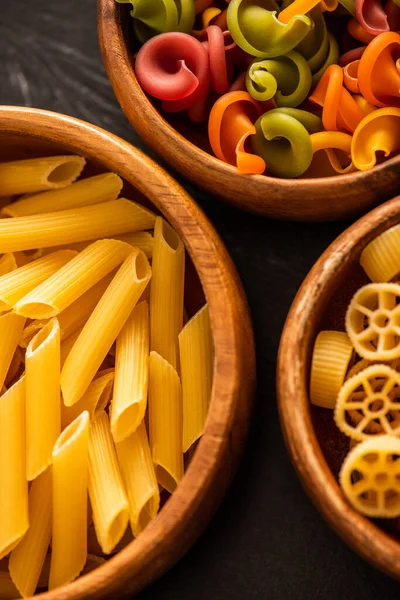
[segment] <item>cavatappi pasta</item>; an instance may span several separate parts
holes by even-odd
[[[332,409],[332,417],[337,427],[349,440],[349,452],[343,463],[339,476],[339,482],[348,501],[357,511],[369,517],[389,519],[400,516],[400,441],[400,303],[399,265],[400,249],[399,225],[394,225],[372,240],[362,251],[359,262],[371,282],[356,290],[348,305],[344,321],[345,331],[320,331],[316,339],[311,364],[310,399],[313,404],[326,409]]]
[[[0,597],[32,596],[37,591],[55,589],[94,569],[133,540],[152,522],[168,495],[176,488],[203,432],[211,395],[214,353],[208,304],[195,313],[187,314],[184,305],[185,249],[179,236],[160,216],[120,196],[123,181],[112,172],[78,179],[85,161],[76,155],[19,161],[0,164],[0,343],[0,554],[4,566],[0,573]]]

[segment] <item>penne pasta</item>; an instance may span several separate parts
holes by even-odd
[[[77,331],[61,343],[60,354],[60,358],[61,368],[62,368],[65,362],[67,357],[76,341],[81,333],[81,329]]]
[[[180,381],[175,369],[162,357],[154,351],[150,353],[149,386],[149,417],[150,439],[153,460],[158,483],[170,493],[174,491],[183,474],[182,427],[182,410],[181,387]]]
[[[18,346],[16,349],[11,361],[11,362],[4,384],[7,388],[14,384],[22,375],[25,369],[24,358],[25,360],[25,352]]]
[[[1,257],[0,262],[0,276],[2,276],[7,274],[14,270],[18,267],[15,257],[13,253],[6,253]]]
[[[145,255],[139,249],[134,249],[120,268],[83,328],[80,335],[71,350],[64,364],[61,374],[61,385],[65,406],[72,406],[82,397],[128,318],[151,277],[151,268]]]
[[[71,582],[78,576],[84,567],[87,557],[87,506],[88,470],[89,413],[85,411],[63,431],[56,443],[52,454],[53,462],[53,503],[52,526],[52,550],[49,583],[49,590],[53,589]]]
[[[117,338],[115,364],[115,382],[110,417],[112,434],[115,442],[120,442],[134,432],[144,418],[147,404],[148,372],[149,344],[149,310],[147,302],[140,302],[134,309]]]
[[[14,252],[13,254],[16,262],[17,268],[25,266],[40,258],[44,255],[42,249],[36,249],[38,250],[28,251]],[[65,250],[65,248],[62,249]]]
[[[98,540],[102,549],[105,554],[110,554],[122,537],[126,529],[128,521],[128,503],[120,473],[114,445],[111,434],[108,416],[105,412],[101,410],[93,420],[89,435],[89,494],[93,515],[93,520]]]
[[[8,217],[18,217],[45,213],[60,210],[73,209],[109,201],[117,199],[122,188],[122,181],[120,177],[113,173],[105,173],[103,174],[80,180],[65,187],[25,197],[2,208],[0,215]]]
[[[152,264],[153,274],[150,291],[151,350],[155,351],[168,361],[173,367],[177,368],[178,354],[178,334],[182,328],[185,260],[185,251],[182,242],[177,234],[161,217],[157,217],[154,230],[154,242]]]
[[[116,200],[90,206],[73,209],[30,216],[0,219],[0,253],[13,252],[62,245],[127,233],[131,233],[152,228],[155,220],[155,215],[143,207],[126,199],[121,198]]]
[[[32,483],[29,493],[29,517],[30,527],[20,543],[11,553],[9,564],[9,569],[12,580],[18,590],[23,597],[33,596],[37,587],[50,542],[52,526],[52,471],[49,467]]]
[[[146,231],[141,231],[136,233],[108,236],[104,236],[105,238],[117,240],[124,242],[130,245],[130,246],[138,248],[144,252],[147,258],[151,258],[153,246],[153,238],[152,234]],[[43,250],[44,253],[53,252],[53,251],[68,248],[80,252],[93,242],[90,240],[88,241],[78,242],[62,246],[57,246]]]
[[[115,273],[111,273],[105,277],[84,294],[76,301],[61,313],[57,316],[60,327],[60,338],[62,342],[66,342],[72,336],[81,329],[83,325],[93,311],[98,302],[112,280]],[[22,333],[19,345],[26,348],[34,334],[47,324],[48,320],[44,319],[33,320]]]
[[[55,317],[42,329],[38,332],[28,345],[26,352],[26,413],[27,467],[26,475],[29,482],[33,480],[51,464],[53,447],[61,431],[60,371],[60,330],[58,321]]]
[[[83,157],[71,155],[72,156],[59,156],[29,159],[0,163],[0,196],[5,196],[39,192],[46,190],[60,188],[64,187],[70,184],[78,178],[82,171],[86,161]]]
[[[20,299],[63,266],[75,256],[76,252],[69,250],[63,250],[46,256],[6,274],[0,277],[0,310],[10,310]]]
[[[7,375],[21,335],[26,319],[13,313],[7,313],[0,316],[0,337],[1,341],[0,346],[0,389],[2,388],[6,380]]]
[[[51,276],[33,289],[14,305],[14,310],[17,314],[34,319],[44,319],[56,316],[76,301],[109,273],[121,264],[132,251],[131,246],[117,240],[110,240],[106,239],[94,242]]]
[[[213,368],[213,344],[208,305],[205,305],[185,326],[179,335],[180,362],[182,391],[183,421],[183,452],[186,452],[203,433],[208,410],[211,393]]]
[[[20,541],[28,529],[29,525],[28,502],[28,486],[25,474],[26,468],[25,421],[25,378],[22,378],[4,394],[0,398],[0,512],[1,516],[0,531],[0,558],[6,556]]]
[[[100,566],[105,563],[105,559],[101,556],[94,555],[88,553],[86,562],[82,571],[81,572],[81,576],[82,576],[91,572]],[[43,567],[38,584],[38,588],[44,588],[48,587],[48,583],[49,579],[51,562],[51,553],[46,555]]]
[[[114,381],[114,372],[100,371],[97,376],[92,382],[83,396],[77,403],[70,407],[66,407],[62,402],[61,409],[61,424],[63,430],[66,427],[85,410],[88,412],[91,419],[95,413],[105,409],[111,398]]]
[[[133,434],[121,442],[116,444],[116,449],[121,473],[129,504],[129,516],[132,533],[136,537],[157,514],[160,502],[160,494],[148,441],[145,425],[143,421]]]

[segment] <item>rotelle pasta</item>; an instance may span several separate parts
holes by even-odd
[[[340,0],[340,7],[337,0],[284,0],[278,3],[273,0],[185,0],[150,0],[145,10],[143,1],[134,2],[133,17],[140,48],[135,61],[136,78],[148,94],[161,101],[161,109],[167,112],[185,112],[184,118],[199,124],[208,120],[208,137],[212,151],[218,159],[236,168],[239,173],[251,175],[264,174],[279,177],[321,177],[374,168],[376,160],[360,161],[360,154],[373,153],[379,162],[399,154],[399,146],[386,130],[386,121],[365,119],[378,108],[400,108],[400,6],[393,0]],[[261,128],[255,126],[256,121],[266,123],[277,119],[276,113],[268,114],[280,107],[297,108],[308,113],[307,122],[322,115],[322,124],[318,130],[307,130],[308,136],[295,123],[291,135],[285,129],[287,152],[280,155],[283,162],[278,167],[272,155],[266,153]],[[246,91],[257,104],[236,99],[231,94]],[[195,16],[191,30],[182,26],[188,13]],[[385,128],[384,141],[378,141],[375,133],[382,124]],[[373,152],[375,142],[382,147],[382,153]],[[326,133],[310,142],[310,134]],[[332,25],[336,16],[341,19],[337,28]],[[332,135],[337,132],[351,137],[351,144],[348,137]],[[338,34],[345,27],[346,35]],[[261,113],[254,119],[255,110]]]
[[[0,559],[4,558],[0,580],[0,595],[30,597],[38,590],[53,590],[96,568],[139,536],[157,515],[161,505],[177,487],[205,429],[213,382],[214,352],[210,312],[207,304],[194,315],[185,311],[185,245],[175,230],[163,219],[142,206],[119,196],[123,182],[115,173],[104,173],[77,180],[72,172],[85,161],[79,157],[54,157],[0,164],[8,187],[17,173],[20,179],[42,181],[61,165],[56,186],[35,194],[30,184],[29,196],[4,198],[0,223],[0,307],[0,506],[2,517],[0,528]],[[235,48],[228,36],[217,30],[228,53]]]

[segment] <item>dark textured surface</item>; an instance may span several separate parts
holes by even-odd
[[[275,365],[280,333],[291,302],[302,280],[319,255],[343,228],[345,224],[315,225],[276,223],[241,213],[187,186],[189,190],[209,216],[228,247],[243,280],[250,303],[256,336],[258,364],[258,390],[255,416],[247,449],[241,468],[220,510],[204,535],[184,559],[163,578],[140,596],[141,600],[201,600],[211,598],[222,600],[355,599],[398,598],[399,586],[361,561],[332,533],[305,496],[288,460],[280,432],[276,406],[275,381]],[[0,103],[44,108],[69,114],[90,121],[111,131],[147,151],[119,109],[103,69],[97,44],[95,0],[0,0]]]

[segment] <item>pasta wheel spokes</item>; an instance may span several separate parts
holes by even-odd
[[[373,283],[360,288],[353,297],[346,314],[346,330],[358,354],[364,358],[372,360],[392,360],[400,357],[400,285],[385,283],[379,284]]]
[[[354,439],[359,440],[365,439],[372,435],[384,433],[395,435],[400,434],[400,374],[386,365],[376,364],[366,368],[347,380],[340,390],[335,410],[335,421],[338,428],[344,433]]]
[[[392,436],[384,435],[363,442],[354,447],[347,456],[340,471],[339,480],[346,497],[356,510],[365,515],[372,517],[381,517],[390,518],[398,515],[400,510],[400,440]]]

